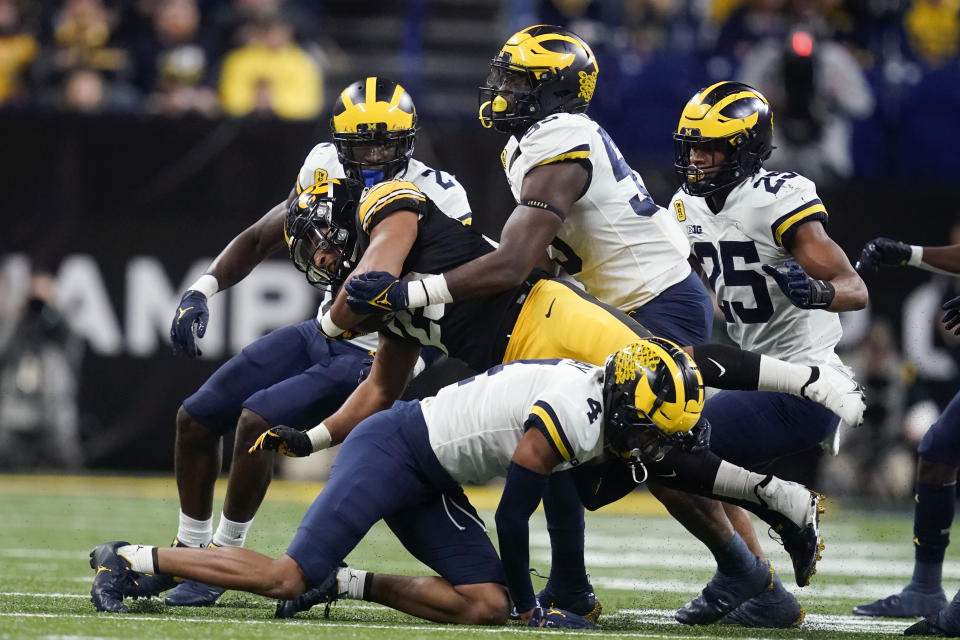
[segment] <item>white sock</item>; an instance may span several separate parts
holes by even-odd
[[[337,579],[342,598],[351,599],[363,600],[365,596],[365,588],[367,577],[367,571],[354,569],[349,567],[341,567],[337,574]]]
[[[766,356],[761,355],[759,373],[758,390],[775,391],[799,396],[802,388],[810,378],[812,371],[811,366],[794,364]]]
[[[136,572],[141,573],[154,574],[158,572],[154,562],[154,546],[136,545],[131,545],[120,546],[117,550],[117,554],[126,559],[131,565],[131,569]]]
[[[212,536],[212,516],[205,520],[196,520],[185,514],[181,510],[179,514],[179,526],[177,536],[177,540],[184,545],[190,547],[200,547],[209,543]]]
[[[755,473],[725,461],[721,461],[714,484],[713,491],[715,495],[748,501],[759,504],[760,502],[755,492],[755,487],[767,477],[762,474]]]
[[[212,543],[219,547],[243,547],[247,533],[254,519],[244,522],[236,522],[228,519],[225,515],[221,514],[220,520],[216,532],[213,537]]]

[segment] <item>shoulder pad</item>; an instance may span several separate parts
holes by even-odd
[[[360,201],[357,213],[359,225],[365,232],[369,233],[373,226],[387,214],[394,211],[406,209],[421,213],[425,212],[427,199],[421,190],[411,182],[402,180],[391,180],[374,185],[365,189]]]

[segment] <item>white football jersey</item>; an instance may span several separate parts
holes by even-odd
[[[505,474],[516,448],[527,428],[538,428],[563,460],[554,470],[565,470],[598,456],[603,450],[602,368],[572,360],[516,361],[494,367],[484,373],[443,388],[436,396],[422,400],[421,405],[431,445],[440,463],[457,482],[477,484]]]
[[[530,127],[521,138],[511,137],[502,154],[501,158],[514,198],[519,202],[523,180],[527,173],[537,166],[571,160],[580,160],[589,164],[589,176],[586,191],[573,205],[550,249],[550,254],[566,271],[584,284],[586,290],[603,302],[626,312],[644,305],[669,287],[684,280],[690,272],[687,256],[689,252],[682,230],[670,213],[652,201],[639,174],[630,168],[608,134],[595,122],[584,114],[557,113],[547,117]]]
[[[817,195],[814,183],[796,173],[761,170],[758,174],[736,186],[729,194],[722,210],[717,215],[711,212],[704,197],[691,196],[678,189],[671,202],[671,208],[686,230],[692,254],[699,260],[722,309],[730,337],[742,348],[798,364],[841,363],[834,350],[842,334],[838,314],[824,310],[805,310],[794,306],[771,277],[762,270],[763,264],[780,265],[794,258],[784,245],[802,224],[817,220],[826,223],[828,213]]]
[[[405,171],[398,174],[394,179],[412,182],[431,199],[438,208],[446,215],[468,225],[472,224],[472,214],[466,191],[452,174],[434,169],[411,157]],[[344,178],[346,174],[339,160],[334,143],[326,142],[317,145],[310,151],[298,173],[296,183],[297,194],[319,181],[331,178]],[[373,351],[378,347],[378,335],[373,333],[348,341],[366,350]],[[318,310],[317,319],[321,317],[324,309],[330,302],[331,295],[328,291]]]

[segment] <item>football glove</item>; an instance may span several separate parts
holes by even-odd
[[[597,626],[580,615],[564,610],[550,607],[546,608],[538,605],[534,608],[533,613],[526,625],[530,627],[546,627],[580,629],[593,629]]]
[[[261,434],[247,452],[252,454],[258,451],[274,451],[289,457],[306,457],[313,453],[312,443],[306,432],[282,425],[270,428]]]
[[[203,293],[193,290],[187,290],[181,300],[171,326],[170,337],[174,354],[183,354],[189,357],[199,357],[202,353],[197,344],[197,339],[202,338],[205,334],[209,317],[207,298]]]
[[[828,307],[835,296],[835,290],[832,284],[828,281],[810,278],[801,265],[793,261],[788,261],[781,266],[763,265],[763,270],[773,278],[781,290],[794,305],[803,309],[818,309]]]
[[[347,303],[354,312],[361,315],[374,314],[380,315],[406,309],[409,303],[408,284],[388,272],[382,271],[370,271],[358,275],[348,280],[344,285],[348,293]]]
[[[960,335],[960,295],[946,302],[942,305],[942,309],[946,311],[942,319],[945,329],[949,331],[954,330],[955,335]]]
[[[911,256],[911,249],[910,245],[884,237],[878,237],[868,242],[864,247],[856,264],[856,269],[860,271],[869,269],[875,271],[882,265],[887,266],[901,266],[906,265]]]

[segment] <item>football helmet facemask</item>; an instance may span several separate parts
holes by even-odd
[[[319,182],[302,192],[290,205],[284,223],[284,234],[290,257],[297,269],[304,273],[308,282],[312,285],[323,290],[336,291],[356,266],[361,253],[355,219],[356,207],[363,189],[362,184],[352,179],[332,179]],[[318,251],[338,253],[337,259],[320,266],[316,264],[315,257]]]
[[[333,142],[337,150],[339,160],[347,176],[369,185],[392,178],[405,170],[413,153],[417,122],[416,111],[411,97],[399,83],[380,77],[368,77],[351,84],[340,93],[334,105],[331,123]]]
[[[619,456],[640,461],[656,461],[662,458],[670,447],[695,437],[690,431],[699,422],[704,400],[704,389],[701,374],[690,356],[674,343],[663,338],[651,337],[627,346],[608,357],[605,364],[604,383],[605,432],[608,447]]]
[[[479,88],[479,117],[484,128],[494,127],[500,131],[519,134],[536,122],[553,113],[561,112],[576,113],[585,111],[593,97],[598,71],[597,62],[589,46],[579,36],[561,27],[550,25],[534,25],[512,35],[490,64],[490,71],[483,86]]]
[[[676,131],[673,135],[675,151],[675,170],[682,182],[682,189],[691,196],[706,196],[737,184],[755,174],[772,152],[773,120],[769,103],[761,93],[749,86],[738,82],[724,81],[702,89],[685,106]],[[720,162],[700,167],[691,160],[691,152],[695,149],[711,153],[720,152]]]

